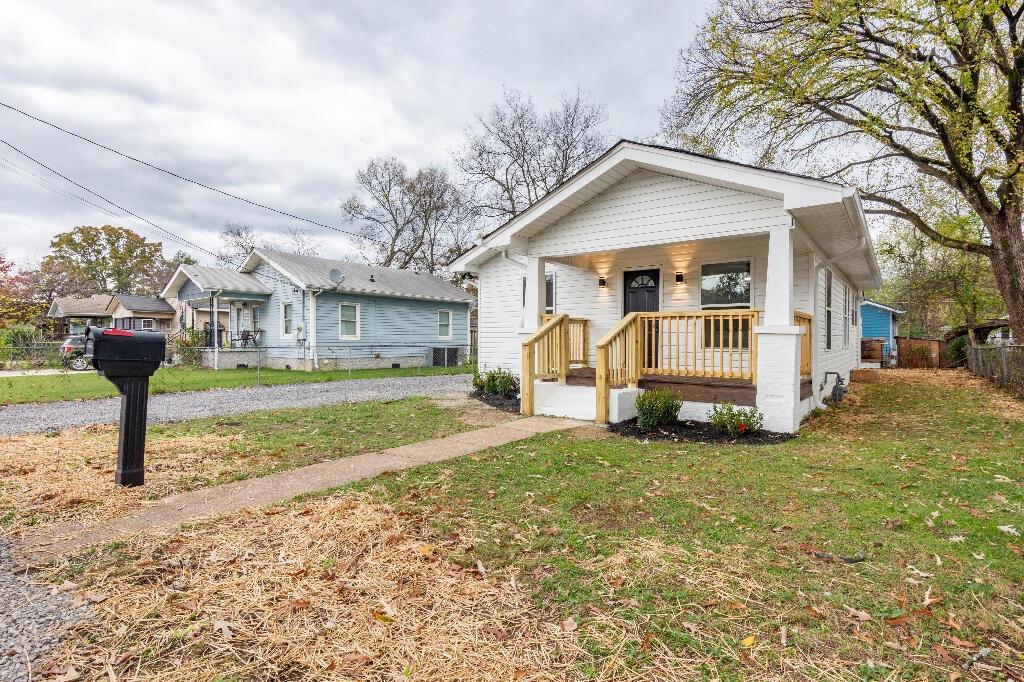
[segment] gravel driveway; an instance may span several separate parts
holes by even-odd
[[[150,395],[148,417],[150,423],[175,422],[204,416],[234,414],[289,407],[305,407],[351,402],[396,399],[418,396],[434,397],[468,392],[471,388],[471,374],[396,377],[376,379],[360,379],[267,386],[259,388],[247,387]],[[0,406],[0,436],[55,431],[95,424],[118,422],[120,415],[120,398]]]

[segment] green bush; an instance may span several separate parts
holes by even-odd
[[[967,348],[969,340],[966,334],[955,338],[948,343],[946,350],[947,355],[946,362],[947,365],[958,365],[963,364],[966,359]]]
[[[638,414],[637,427],[644,431],[651,431],[659,426],[676,420],[682,403],[670,390],[648,390],[636,397],[636,406]]]
[[[480,373],[478,368],[474,368],[472,380],[472,385],[475,390],[483,390],[485,385],[485,381],[484,376]]]
[[[763,416],[756,407],[741,408],[729,403],[714,404],[708,414],[709,423],[715,428],[735,437],[745,436],[760,430],[763,426]]]
[[[520,384],[519,380],[515,375],[508,371],[499,368],[490,371],[485,374],[480,382],[481,386],[479,390],[503,396],[508,398],[517,396],[520,391]],[[479,375],[474,376],[474,386],[477,387]]]

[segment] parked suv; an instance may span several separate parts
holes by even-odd
[[[75,335],[67,337],[61,345],[60,350],[60,355],[62,363],[69,369],[77,371],[84,371],[90,369],[91,365],[90,361],[84,357],[85,335]]]

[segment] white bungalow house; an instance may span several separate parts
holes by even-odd
[[[863,290],[879,288],[881,281],[857,188],[662,147],[622,140],[576,175],[485,238],[456,262],[453,269],[479,279],[479,363],[483,369],[502,367],[516,371],[523,381],[522,411],[616,422],[635,416],[635,396],[650,387],[670,388],[683,399],[682,418],[703,419],[716,401],[759,407],[768,429],[793,433],[806,413],[822,403],[837,375],[846,378],[858,366],[860,333],[856,313]]]

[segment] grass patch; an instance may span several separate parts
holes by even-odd
[[[383,402],[347,403],[321,407],[284,409],[148,426],[145,487],[120,489],[113,484],[118,435],[117,426],[104,425],[66,431],[56,435],[36,434],[0,438],[0,527],[15,535],[35,526],[67,520],[94,520],[123,516],[150,501],[180,492],[283,471],[317,462],[444,436],[471,428],[458,409],[441,409],[425,397]]]
[[[88,399],[114,397],[119,394],[108,380],[93,372],[67,373],[0,378],[0,404],[12,404],[30,402],[48,402],[75,399]],[[221,388],[256,386],[256,369],[233,369],[215,370],[172,367],[162,367],[150,379],[150,394]],[[454,367],[430,367],[389,369],[329,370],[310,372],[295,370],[262,369],[260,373],[260,385],[271,385],[385,377],[471,373],[473,368],[468,366]]]
[[[137,652],[114,666],[118,679],[153,678],[186,670],[195,679],[234,675],[261,680],[337,675],[349,679],[915,679],[1013,679],[1024,663],[1024,543],[1005,528],[1024,531],[1024,426],[1019,403],[958,373],[935,374],[927,384],[901,372],[882,384],[856,385],[849,401],[810,422],[800,437],[778,445],[648,443],[620,437],[592,440],[575,431],[550,434],[295,501],[287,507],[198,522],[174,537],[151,534],[88,557],[90,569],[77,575],[82,590],[108,593],[103,626],[84,626],[59,657],[99,676],[110,649]],[[852,564],[816,559],[814,552],[868,558]],[[989,652],[967,669],[963,668],[984,646]],[[198,621],[204,624],[187,637],[176,636]],[[56,577],[67,567],[59,562],[48,569]]]

